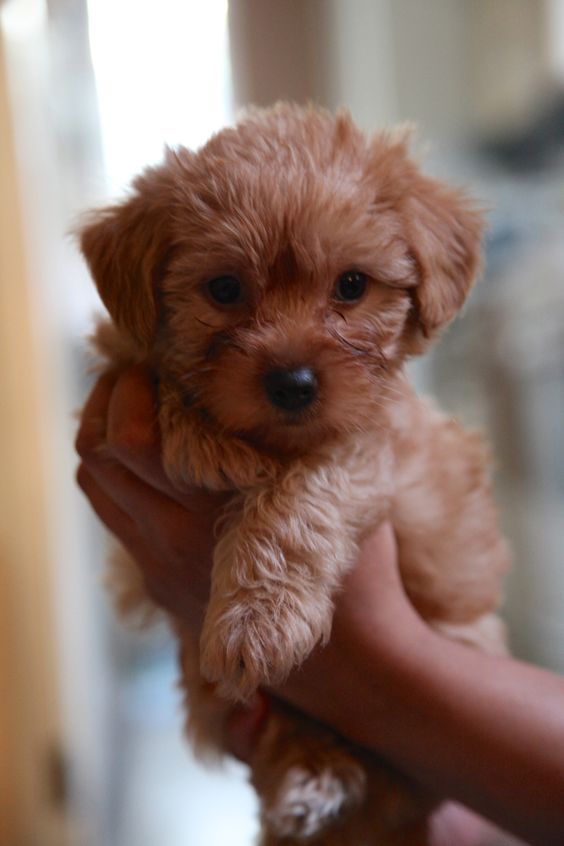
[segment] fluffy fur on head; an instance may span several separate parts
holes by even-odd
[[[272,111],[252,113],[243,123],[212,138],[199,152],[169,151],[163,166],[150,169],[135,181],[130,199],[102,213],[82,233],[82,247],[102,298],[117,326],[145,353],[159,361],[159,370],[182,397],[223,429],[277,449],[303,449],[327,435],[373,426],[375,412],[390,379],[407,355],[421,351],[428,340],[454,317],[468,294],[478,266],[482,220],[466,196],[422,175],[409,155],[407,133],[381,133],[368,140],[344,112],[335,117],[319,110],[280,106]],[[296,423],[267,401],[261,379],[270,368],[312,367],[319,381],[318,399]],[[227,275],[236,277],[243,286],[240,301],[225,308],[212,301],[205,286],[209,280]],[[370,281],[361,302],[339,302],[335,289],[340,275],[351,270],[364,272]]]
[[[479,439],[416,398],[401,368],[407,357],[419,353],[452,320],[466,299],[479,263],[482,219],[465,195],[423,175],[410,156],[408,134],[384,132],[367,139],[346,114],[281,105],[271,110],[253,112],[236,127],[222,131],[197,152],[169,151],[163,163],[136,178],[130,198],[95,215],[82,231],[81,246],[112,322],[101,327],[96,341],[112,368],[144,360],[159,376],[159,414],[165,467],[172,480],[234,491],[217,526],[210,599],[199,646],[174,622],[182,645],[182,668],[190,706],[190,731],[200,750],[222,749],[227,698],[245,699],[259,686],[280,681],[330,634],[334,594],[357,554],[359,541],[385,517],[392,521],[399,543],[401,576],[412,601],[429,623],[449,636],[485,649],[503,650],[503,636],[495,614],[507,555],[490,494],[485,454]],[[263,844],[308,842],[336,846],[423,844],[429,802],[397,776],[294,714],[275,708],[253,764],[253,781],[262,799]]]

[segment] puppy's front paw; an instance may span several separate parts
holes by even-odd
[[[201,671],[205,678],[217,684],[220,695],[237,700],[247,700],[260,685],[281,683],[295,666],[300,665],[318,642],[328,640],[331,622],[331,604],[329,599],[316,599],[316,603],[298,602],[294,594],[278,594],[275,598],[258,600],[250,589],[228,604],[210,603],[204,624],[201,641]]]
[[[323,766],[313,769],[304,764],[291,767],[273,796],[264,804],[263,817],[267,828],[279,838],[292,838],[298,840],[305,840],[318,834],[342,818],[362,802],[365,792],[365,772],[359,763],[351,759],[344,765],[333,767],[329,761]]]

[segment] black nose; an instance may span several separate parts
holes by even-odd
[[[307,407],[315,398],[318,387],[317,377],[313,371],[305,366],[293,369],[274,368],[265,375],[264,382],[267,394],[271,403],[277,407],[287,411],[296,411]]]

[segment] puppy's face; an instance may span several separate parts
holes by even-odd
[[[184,401],[201,409],[221,427],[280,450],[307,447],[311,442],[342,431],[371,426],[387,379],[404,353],[402,337],[411,301],[406,289],[415,271],[398,219],[389,211],[381,211],[377,228],[368,200],[358,206],[358,185],[338,186],[334,178],[317,173],[298,179],[258,172],[251,175],[231,210],[224,201],[204,215],[190,213],[190,230],[177,248],[161,287],[163,320],[159,333],[162,367],[183,393]],[[226,197],[231,185],[227,170],[216,188]],[[355,203],[346,200],[355,193]]]
[[[171,152],[162,168],[148,171],[135,182],[135,194],[123,205],[108,210],[82,232],[82,246],[102,296],[115,322],[156,362],[162,377],[187,408],[197,410],[210,424],[278,451],[302,450],[323,439],[349,431],[374,428],[387,399],[391,378],[407,355],[421,351],[426,340],[451,319],[466,297],[477,266],[481,222],[463,197],[422,176],[408,157],[405,139],[380,136],[369,143],[345,115],[334,118],[322,112],[286,106],[258,114],[213,138],[199,153]]]

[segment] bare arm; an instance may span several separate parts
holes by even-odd
[[[432,632],[416,614],[403,592],[397,569],[394,538],[389,526],[383,526],[366,545],[338,600],[330,645],[314,654],[278,694],[361,744],[373,749],[441,795],[456,798],[537,846],[561,846],[564,842],[564,679],[547,672],[510,659],[491,658],[449,641]],[[161,469],[151,386],[143,372],[134,368],[118,380],[107,377],[97,387],[86,408],[77,445],[83,457],[78,479],[99,516],[136,557],[153,598],[198,630],[208,595],[213,522],[220,499],[200,492],[173,490]]]
[[[290,679],[282,694],[299,707],[331,725],[360,744],[377,751],[441,795],[457,799],[534,844],[545,846],[564,844],[564,678],[511,659],[490,657],[449,641],[429,629],[414,612],[400,587],[396,569],[385,565],[390,561],[380,537],[366,545],[354,573],[350,576],[337,609],[330,648],[318,654]]]

